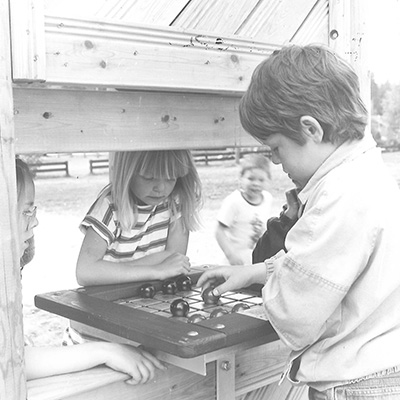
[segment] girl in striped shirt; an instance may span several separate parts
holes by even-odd
[[[190,262],[186,254],[190,232],[198,227],[198,213],[201,202],[201,184],[190,150],[169,150],[167,151],[144,151],[116,152],[110,162],[110,184],[103,189],[80,225],[85,235],[77,262],[76,274],[78,283],[85,286],[91,285],[112,284],[137,281],[161,280],[190,272]]]

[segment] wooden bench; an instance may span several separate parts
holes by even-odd
[[[94,170],[99,169],[109,168],[109,160],[107,159],[97,159],[95,160],[89,160],[90,168],[90,173],[93,174],[94,172]]]
[[[29,167],[33,174],[53,172],[65,172],[66,176],[70,176],[69,174],[69,170],[68,161],[63,162],[59,161],[60,162],[55,162],[35,163],[31,163],[30,162]]]

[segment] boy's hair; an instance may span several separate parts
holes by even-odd
[[[198,212],[201,204],[201,184],[192,155],[189,150],[166,150],[164,151],[141,151],[119,152],[114,153],[110,160],[111,169],[110,174],[112,200],[117,213],[119,222],[123,228],[128,229],[135,225],[137,218],[137,200],[133,195],[130,188],[132,179],[137,175],[142,175],[158,179],[177,179],[175,186],[169,198],[169,205],[173,214],[181,212],[184,228],[190,231],[197,229],[199,222]]]
[[[260,169],[266,172],[269,179],[271,179],[270,163],[268,158],[261,154],[254,153],[252,154],[247,154],[241,159],[240,164],[240,176],[244,175],[246,171],[250,170],[255,169],[255,168]]]
[[[304,138],[300,133],[300,117],[307,115],[313,117],[319,122],[324,132],[323,141],[340,144],[347,140],[360,139],[364,136],[364,131],[367,124],[367,110],[360,97],[360,90],[357,75],[350,65],[333,53],[330,49],[315,45],[302,46],[292,45],[276,51],[255,69],[248,89],[240,103],[239,109],[241,122],[245,130],[262,142],[268,136],[275,133],[284,135],[300,144],[304,144]]]

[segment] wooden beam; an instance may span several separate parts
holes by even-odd
[[[47,84],[80,85],[101,87],[126,88],[165,91],[242,94],[247,88],[254,68],[273,51],[281,46],[233,37],[221,37],[216,34],[197,31],[186,31],[174,28],[137,25],[125,23],[113,23],[106,21],[94,21],[55,17],[45,17],[46,59],[46,80]]]
[[[45,70],[46,66],[45,53],[44,23],[43,6],[42,0],[15,0],[10,1],[11,23],[12,55],[12,72],[14,81],[25,82],[43,81],[45,78]]]
[[[24,346],[22,320],[22,300],[19,265],[18,234],[16,217],[17,211],[14,141],[13,108],[13,100],[11,82],[11,60],[9,14],[9,0],[0,0],[0,140],[0,191],[1,195],[0,210],[0,322],[1,337],[0,356],[0,399],[26,399],[26,389],[23,359]]]
[[[30,89],[14,88],[14,114],[16,130],[16,153],[76,152],[187,148],[192,149],[253,146],[259,145],[241,128],[238,112],[239,98],[216,95],[126,91],[109,91]]]
[[[366,30],[366,17],[368,2],[361,0],[337,0],[329,2],[329,46],[334,49],[337,53],[351,64],[359,76],[362,97],[368,109],[371,110],[370,77],[369,66],[367,62],[368,58],[368,50]]]

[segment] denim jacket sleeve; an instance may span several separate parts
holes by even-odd
[[[361,199],[355,190],[349,190],[338,183],[336,187],[331,185],[319,187],[309,199],[303,214],[288,234],[286,241],[287,253],[274,261],[274,272],[263,289],[264,305],[268,318],[284,342],[294,350],[299,351],[316,342],[327,329],[335,330],[339,328],[341,304],[349,289],[368,263],[376,233],[376,223],[365,210],[370,207],[370,199]],[[341,190],[347,190],[346,195],[342,195]]]

